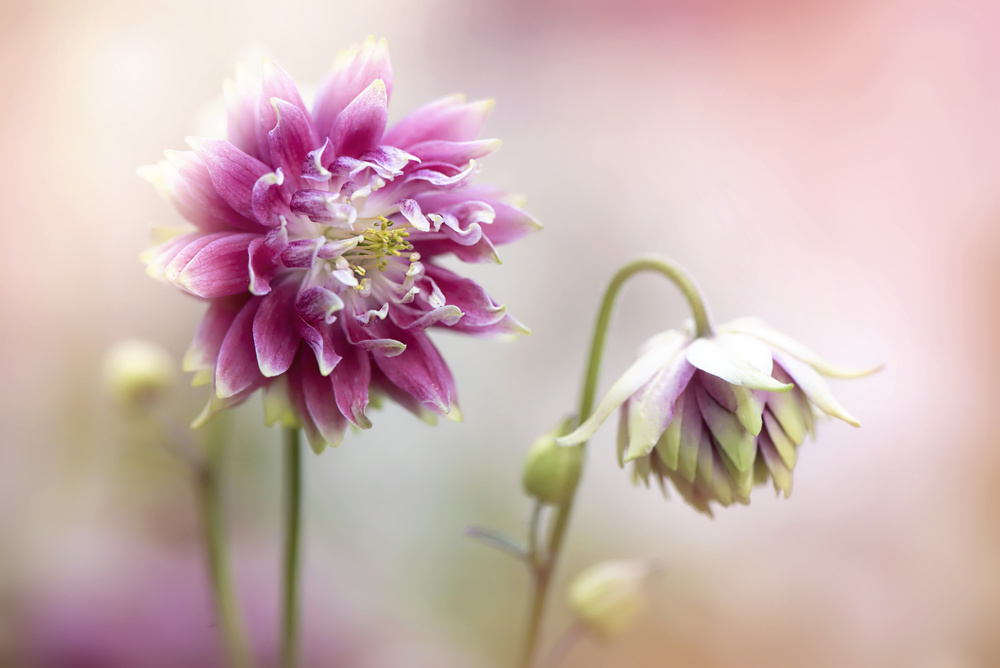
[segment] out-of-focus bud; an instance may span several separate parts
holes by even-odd
[[[133,339],[116,342],[106,353],[103,368],[104,383],[107,391],[121,407],[127,411],[136,413],[148,410],[165,394],[174,377],[176,364],[172,357],[166,350],[154,343]]]
[[[577,486],[582,470],[583,450],[579,447],[564,447],[557,444],[554,439],[569,432],[574,419],[567,417],[554,429],[542,435],[535,440],[529,450],[523,471],[522,484],[527,494],[546,504],[559,504],[571,497]]]
[[[618,636],[630,626],[646,606],[649,577],[657,570],[655,565],[645,561],[627,560],[600,562],[582,571],[572,582],[568,591],[568,602],[574,616],[588,630],[600,637],[611,639]]]

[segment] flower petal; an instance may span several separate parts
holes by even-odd
[[[204,162],[216,192],[231,208],[241,215],[251,220],[257,220],[254,214],[252,203],[254,186],[259,178],[272,171],[265,164],[241,151],[224,140],[193,137],[188,137],[186,141]]]
[[[234,319],[222,343],[216,366],[215,382],[216,396],[221,399],[225,399],[262,382],[263,378],[258,365],[252,330],[255,316],[263,298],[254,296],[249,299]]]
[[[255,350],[260,372],[266,377],[273,377],[282,374],[288,370],[296,356],[301,339],[295,324],[296,316],[295,303],[299,284],[293,280],[286,280],[274,288],[263,300],[254,318],[252,330]]]
[[[686,335],[676,331],[666,331],[650,339],[652,344],[647,352],[636,360],[612,386],[598,404],[593,413],[582,424],[569,434],[556,439],[557,443],[564,446],[576,445],[590,439],[612,412],[626,401],[680,351],[686,343]]]
[[[429,140],[412,145],[408,152],[422,161],[427,162],[445,162],[457,166],[465,165],[471,160],[477,160],[487,157],[497,151],[500,147],[501,143],[499,139],[483,139],[485,140],[459,141]]]
[[[427,406],[439,413],[447,415],[452,411],[455,394],[454,381],[450,371],[437,350],[424,333],[399,330],[392,337],[405,345],[406,349],[401,354],[389,357],[380,354],[373,357],[375,363],[389,381]]]
[[[277,124],[268,134],[272,165],[281,170],[290,181],[289,190],[296,191],[303,187],[302,178],[302,169],[308,155],[319,143],[307,112],[279,98],[272,98],[271,102],[277,117]]]
[[[699,383],[696,387],[696,398],[706,425],[713,436],[723,451],[734,465],[738,471],[743,472],[751,470],[755,454],[755,436],[744,429],[738,418],[715,401]]]
[[[199,297],[212,298],[236,294],[246,291],[250,284],[248,245],[253,241],[261,238],[259,234],[249,233],[226,234],[221,238],[214,240],[199,251],[183,268],[173,281],[177,286]]]
[[[331,141],[338,156],[349,156],[356,157],[379,144],[388,119],[387,98],[387,90],[385,84],[381,79],[377,79],[358,95],[337,117],[330,134]]]
[[[860,423],[836,400],[826,383],[816,370],[812,367],[786,353],[774,351],[774,359],[788,374],[797,387],[803,391],[810,402],[820,410],[828,415],[842,420],[855,427],[860,427]]]
[[[783,392],[791,389],[791,385],[782,383],[763,373],[741,356],[710,338],[697,338],[687,349],[687,358],[695,366],[732,384],[754,389]]]
[[[328,136],[334,126],[336,118],[353,100],[375,80],[383,80],[386,91],[386,99],[391,98],[392,82],[393,78],[386,41],[382,38],[376,42],[373,37],[369,37],[360,47],[339,54],[334,64],[333,71],[320,88],[317,94],[313,114],[318,132],[322,136]]]
[[[279,66],[268,58],[264,58],[262,65],[262,77],[259,98],[257,104],[258,121],[257,128],[257,137],[259,149],[262,155],[261,159],[270,164],[274,164],[274,158],[271,154],[269,135],[270,131],[274,129],[278,122],[277,113],[272,103],[272,98],[278,98],[300,109],[303,113],[308,114],[308,110],[303,101],[293,78]]]
[[[725,325],[726,329],[751,335],[773,347],[779,349],[804,362],[821,374],[829,377],[846,378],[857,378],[872,374],[882,369],[883,365],[865,369],[857,369],[838,366],[826,361],[811,350],[793,339],[765,325],[761,320],[754,318],[742,318]]]
[[[171,202],[183,217],[205,231],[219,231],[234,228],[252,231],[260,230],[259,223],[241,215],[222,199],[216,190],[204,162],[193,151],[165,151],[166,159],[154,165],[141,168],[138,174],[152,183],[163,196]]]
[[[784,497],[788,498],[792,490],[792,472],[785,464],[774,444],[769,437],[769,432],[763,432],[758,440],[758,444],[759,450],[768,469],[776,490],[780,490],[784,492]]]
[[[304,356],[300,358],[302,392],[309,419],[304,421],[308,440],[315,451],[320,452],[324,446],[337,447],[342,441],[347,422],[337,406],[332,379],[322,373],[310,356]]]
[[[442,140],[456,142],[470,141],[476,139],[480,133],[494,106],[494,102],[490,100],[466,103],[463,95],[456,95],[437,100],[417,109],[406,116],[397,123],[385,134],[384,143],[407,150],[418,143],[434,140]]]
[[[249,295],[235,295],[211,300],[207,310],[201,320],[183,361],[183,369],[188,372],[214,368],[223,342],[235,319],[249,299]]]
[[[371,428],[371,422],[364,413],[369,401],[369,393],[368,388],[371,381],[371,365],[369,353],[352,346],[346,346],[342,360],[334,369],[331,375],[337,405],[341,413],[355,426],[362,429]]]
[[[242,151],[257,159],[264,159],[268,157],[259,149],[257,135],[257,106],[260,96],[260,82],[256,79],[242,66],[237,66],[235,81],[227,79],[224,83],[224,98],[227,120],[227,140]]]
[[[682,351],[678,350],[674,358],[669,362],[628,400],[628,414],[630,440],[626,462],[649,454],[661,437],[674,416],[676,401],[687,386],[696,369],[687,360]]]
[[[789,470],[793,469],[797,461],[797,455],[796,444],[791,440],[770,410],[766,410],[763,416],[767,434],[771,443],[781,458],[785,465]]]

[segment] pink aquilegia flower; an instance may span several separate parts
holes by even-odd
[[[185,360],[185,370],[196,371],[195,383],[212,383],[212,398],[196,425],[263,388],[268,421],[303,427],[315,449],[339,443],[347,424],[369,428],[368,402],[383,394],[421,415],[459,417],[452,374],[424,330],[435,326],[470,334],[516,334],[525,330],[475,282],[447,270],[436,261],[449,253],[466,262],[497,261],[495,246],[512,242],[540,227],[501,190],[470,184],[480,160],[497,150],[500,141],[477,139],[493,104],[449,97],[427,104],[386,129],[392,78],[386,42],[372,40],[339,58],[311,107],[305,104],[289,74],[265,60],[260,84],[243,73],[225,89],[229,140],[189,138],[190,152],[167,151],[165,160],[142,171],[194,226],[144,254],[148,272],[210,303]]]
[[[857,427],[859,423],[833,396],[822,376],[848,378],[866,375],[879,369],[851,370],[835,367],[799,343],[752,318],[744,318],[721,326],[713,336],[695,337],[690,326],[684,331],[669,330],[647,340],[637,360],[613,385],[591,415],[574,432],[555,440],[569,447],[587,441],[618,407],[621,413],[618,440],[619,464],[633,462],[635,479],[647,482],[651,475],[662,485],[668,479],[690,505],[711,516],[710,501],[725,506],[748,503],[753,485],[771,481],[776,491],[789,495],[799,447],[814,429],[814,413],[821,413]]]

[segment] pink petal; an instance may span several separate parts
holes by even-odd
[[[411,146],[408,152],[424,162],[440,162],[447,163],[457,166],[463,166],[471,160],[478,160],[491,155],[499,149],[501,142],[496,139],[491,139],[455,142],[435,139],[418,143]]]
[[[456,95],[437,100],[415,110],[395,124],[385,135],[383,143],[407,150],[418,143],[434,140],[441,140],[457,142],[471,141],[478,137],[493,107],[493,101],[482,101],[471,103],[464,103],[464,96]]]
[[[304,421],[308,436],[315,450],[317,445],[317,437],[321,437],[328,445],[335,447],[341,443],[347,423],[337,404],[332,379],[322,374],[310,357],[306,356],[300,358],[302,392],[306,409],[310,419]]]
[[[257,141],[262,160],[274,165],[270,150],[269,133],[277,125],[277,113],[272,104],[272,99],[277,98],[297,107],[304,113],[308,113],[294,81],[289,74],[268,58],[264,58],[262,65],[262,78],[259,98],[257,102],[257,122],[256,131]]]
[[[335,313],[343,307],[343,303],[335,293],[318,286],[302,290],[297,297],[295,308],[298,315],[297,324],[299,334],[315,353],[320,372],[324,376],[329,375],[341,359],[335,348],[335,329],[330,326],[336,319]]]
[[[220,399],[224,399],[263,382],[264,378],[259,369],[252,331],[254,319],[263,298],[254,296],[249,299],[234,319],[222,343],[216,366],[215,384],[216,394]]]
[[[265,164],[241,151],[224,140],[190,137],[187,142],[204,162],[216,192],[228,205],[241,215],[252,220],[256,220],[252,205],[253,189],[258,179],[271,171]]]
[[[258,237],[248,245],[249,263],[250,292],[256,295],[263,295],[268,293],[271,288],[270,284],[282,266],[281,258],[288,245],[288,238],[287,227],[283,222],[280,226],[272,229],[264,238]]]
[[[225,230],[232,227],[252,231],[260,229],[257,222],[246,218],[238,213],[223,200],[216,191],[207,168],[202,160],[193,151],[165,151],[166,159],[154,167],[144,170],[139,173],[149,179],[186,219],[206,231]]]
[[[208,298],[231,295],[246,291],[250,285],[249,258],[248,246],[254,239],[260,239],[259,235],[251,233],[226,234],[221,238],[213,241],[200,250],[184,267],[176,279],[176,284],[183,289],[197,296]]]
[[[277,124],[268,136],[272,165],[282,170],[290,182],[288,189],[294,192],[302,187],[302,169],[310,151],[316,148],[319,144],[309,116],[306,112],[283,100],[275,98],[272,102],[277,115]]]
[[[236,81],[226,80],[224,87],[224,96],[227,118],[227,139],[240,150],[257,159],[266,159],[267,157],[258,145],[257,132],[257,106],[260,96],[260,82],[250,75],[243,67],[238,67],[236,74]],[[266,151],[266,146],[262,148]]]
[[[375,80],[353,100],[337,117],[330,134],[331,141],[338,156],[349,156],[356,157],[379,144],[388,119],[387,98],[387,91],[383,80]]]
[[[358,49],[342,55],[335,64],[333,72],[320,88],[317,94],[313,114],[318,132],[322,136],[330,135],[339,114],[364,90],[375,80],[383,80],[386,91],[386,99],[391,98],[392,84],[392,73],[387,46],[384,39],[377,42],[369,37]]]
[[[420,332],[398,330],[392,336],[407,347],[401,354],[390,357],[379,355],[374,356],[374,362],[389,381],[425,405],[442,414],[451,412],[453,398],[455,394],[454,381],[448,367],[426,335]]]
[[[212,300],[197,329],[194,338],[187,351],[183,361],[184,371],[195,371],[215,367],[223,341],[238,314],[249,299],[249,295],[235,295]]]
[[[298,281],[286,280],[277,286],[265,297],[256,313],[253,323],[253,340],[260,372],[266,377],[274,377],[287,371],[295,357],[301,340],[296,327],[295,299],[299,288]]]
[[[371,379],[371,364],[369,354],[363,350],[352,346],[345,346],[345,353],[341,361],[334,369],[331,375],[336,398],[337,405],[340,411],[351,423],[360,428],[371,428],[371,423],[364,413],[369,402],[368,389]]]

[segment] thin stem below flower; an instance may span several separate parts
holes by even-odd
[[[287,668],[295,668],[298,663],[299,582],[301,530],[302,480],[302,448],[298,429],[287,427],[284,431],[285,441],[284,445],[285,531],[283,581],[282,656],[282,667]]]
[[[224,521],[222,505],[222,485],[223,439],[217,429],[210,437],[206,447],[204,461],[196,468],[205,544],[211,583],[215,601],[217,615],[229,664],[234,668],[249,668],[254,664],[247,644],[244,624],[236,601],[225,538]]]
[[[621,289],[628,280],[637,274],[648,271],[656,272],[664,276],[680,289],[691,308],[695,323],[695,337],[713,336],[713,326],[706,303],[693,279],[673,263],[656,258],[639,258],[623,266],[612,278],[604,293],[596,321],[587,362],[584,383],[577,415],[580,422],[586,419],[593,410],[604,349],[614,307]],[[548,538],[545,559],[535,562],[533,573],[533,591],[529,623],[519,663],[522,668],[531,668],[544,615],[545,606],[553,573],[560,554],[574,504],[576,494],[575,490],[559,507]],[[587,442],[574,447],[585,449]]]

